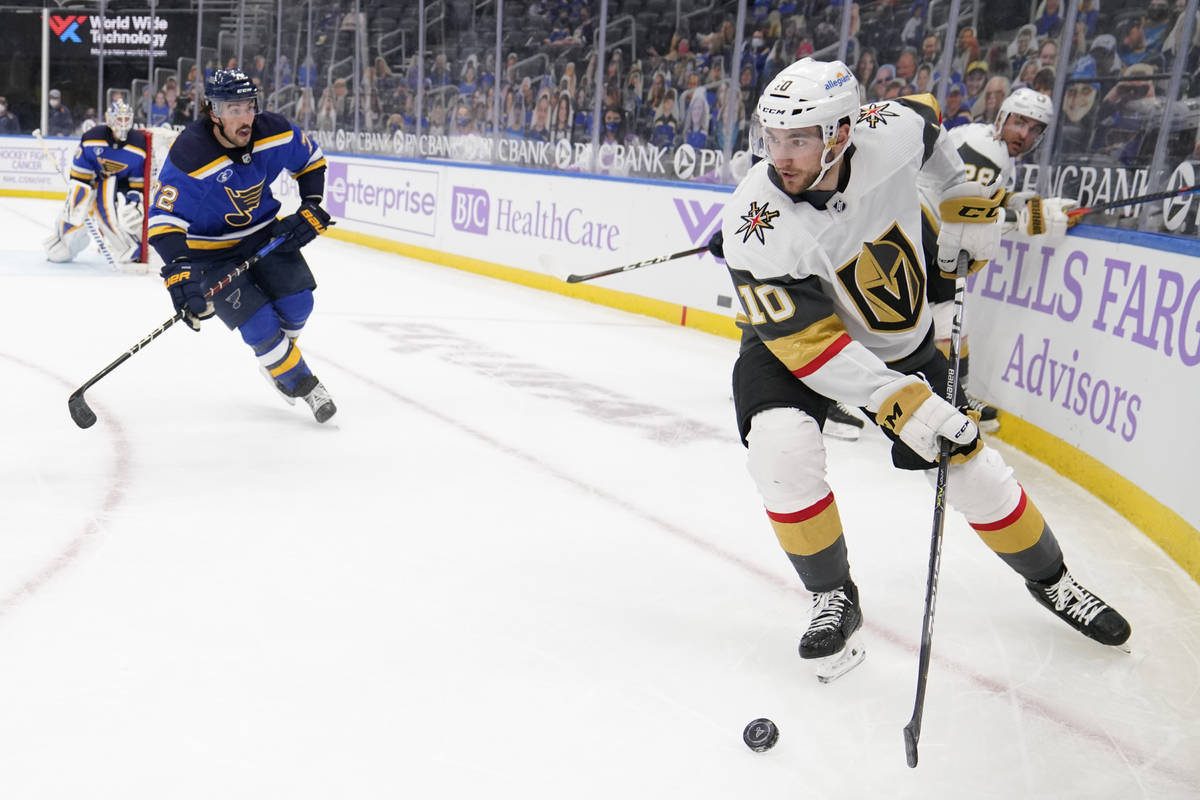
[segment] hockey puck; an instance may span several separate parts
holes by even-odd
[[[766,718],[758,718],[748,723],[743,732],[743,740],[750,749],[756,752],[764,752],[772,748],[776,743],[779,737],[779,731],[774,722]]]

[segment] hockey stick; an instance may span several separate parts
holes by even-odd
[[[73,421],[81,428],[90,428],[96,421],[96,416],[87,403],[84,394],[89,388],[110,373],[184,317],[185,311],[180,310],[98,373],[73,392],[68,399],[68,408]],[[218,292],[225,288],[234,279],[251,268],[266,255],[276,248],[286,237],[281,236],[272,240],[205,291],[204,298],[209,300]]]
[[[940,566],[946,504],[947,481],[950,463],[951,441],[942,437],[940,444],[930,551],[914,711],[910,720],[903,730],[907,763],[910,768],[916,768],[918,761],[918,748],[931,655],[934,614]],[[954,311],[949,348],[950,367],[947,378],[946,401],[957,407],[956,401],[959,377],[960,347],[967,273],[970,261],[969,254],[963,250],[958,257],[955,285]]]
[[[708,249],[706,245],[691,249],[638,262],[596,272],[583,274],[569,274],[563,279],[568,283],[574,283],[587,281],[660,263],[703,253]],[[543,266],[547,266],[548,258],[542,258]]]
[[[1190,186],[1185,186],[1172,190],[1137,196],[1122,200],[1105,203],[1094,206],[1072,209],[1066,212],[1067,217],[1079,216],[1120,207],[1168,199],[1200,190],[1200,184]]]
[[[111,268],[115,270],[119,269],[115,260],[103,239],[92,218],[90,209],[82,222],[92,240],[106,260]],[[54,168],[55,173],[64,181],[69,189],[70,183],[59,170],[52,154],[49,150],[39,129],[35,129],[32,134],[38,141],[43,152]]]

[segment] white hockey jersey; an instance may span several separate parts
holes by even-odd
[[[949,136],[965,165],[968,179],[990,188],[1013,190],[1015,166],[1005,143],[997,138],[993,124],[973,123],[954,128],[949,132]]]
[[[861,108],[838,188],[833,193],[805,193],[797,198],[781,190],[767,161],[755,164],[731,197],[722,226],[724,255],[745,315],[744,335],[757,337],[799,378],[824,396],[865,407],[872,392],[899,376],[885,362],[898,366],[930,345],[931,317],[926,304],[926,263],[934,251],[922,210],[922,194],[937,198],[949,187],[966,181],[963,162],[933,109],[915,97],[869,104]]]

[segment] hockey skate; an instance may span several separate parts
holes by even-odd
[[[820,683],[829,683],[845,674],[864,660],[866,651],[856,640],[856,633],[862,625],[862,616],[859,604],[857,587],[850,578],[842,587],[826,592],[815,593],[813,597],[812,615],[808,628],[800,640],[799,653],[802,659],[811,660]]]
[[[976,397],[964,393],[967,407],[980,413],[980,418],[978,427],[981,432],[988,433],[994,432],[1000,428],[999,415],[999,409]]]
[[[864,420],[854,413],[843,404],[839,403],[831,403],[828,408],[823,432],[831,437],[848,441],[857,441],[864,426]]]
[[[265,367],[259,366],[259,372],[264,378],[275,392],[280,396],[290,405],[295,405],[297,399],[289,394],[282,384],[275,379]]]
[[[336,406],[328,392],[315,375],[310,374],[299,381],[294,391],[289,394],[295,398],[303,398],[312,411],[317,422],[323,423],[329,420],[336,412]],[[281,391],[285,391],[282,386],[280,385]]]
[[[1131,634],[1131,627],[1124,617],[1075,580],[1064,566],[1058,576],[1045,583],[1026,580],[1027,589],[1036,600],[1069,625],[1086,636],[1106,645],[1115,646],[1129,652],[1126,642]]]

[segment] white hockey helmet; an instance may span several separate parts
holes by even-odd
[[[127,138],[133,124],[133,112],[128,103],[118,99],[112,102],[105,115],[105,121],[118,141],[124,142]]]
[[[851,131],[857,120],[861,100],[859,85],[851,70],[840,61],[823,62],[806,57],[783,69],[767,86],[757,104],[755,116],[758,130],[751,132],[751,149],[754,155],[770,158],[765,142],[765,132],[769,130],[791,130],[815,126],[819,128],[824,148],[821,160],[822,169],[813,185],[820,181],[827,171],[839,161],[845,147],[835,156],[832,152],[841,122],[848,117]]]
[[[1042,124],[1043,130],[1029,150],[1034,149],[1040,141],[1042,136],[1054,118],[1054,107],[1051,97],[1024,86],[1014,91],[1003,101],[994,122],[995,134],[999,137],[1009,116],[1016,114],[1030,118]]]

